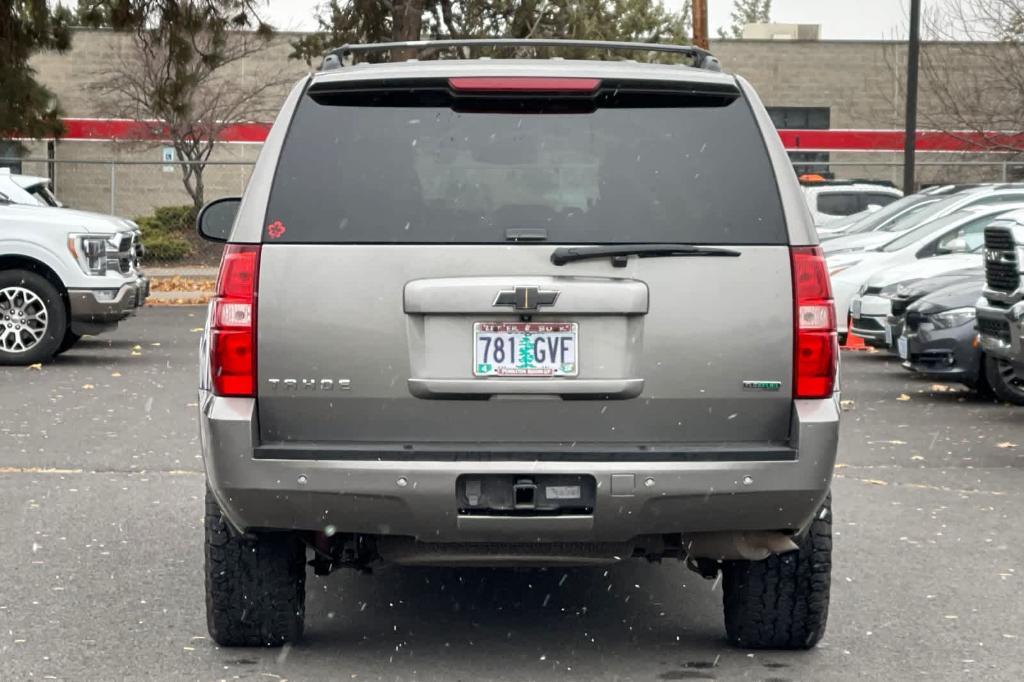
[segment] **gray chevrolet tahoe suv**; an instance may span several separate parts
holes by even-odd
[[[722,578],[728,639],[744,647],[809,648],[821,639],[828,614],[831,550],[829,494],[838,436],[837,347],[829,280],[802,191],[765,109],[746,80],[720,72],[713,56],[690,46],[628,45],[631,50],[667,50],[693,64],[654,65],[627,61],[498,58],[339,64],[378,45],[345,47],[293,88],[270,132],[243,198],[214,201],[199,215],[200,232],[227,244],[203,342],[199,413],[208,488],[205,529],[208,626],[221,645],[278,645],[302,635],[307,564],[317,575],[386,561],[406,565],[508,566],[601,565],[633,558],[682,560],[707,579]],[[407,49],[449,49],[437,42],[401,45]],[[520,54],[539,43],[518,41]]]

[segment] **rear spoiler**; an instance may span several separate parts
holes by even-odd
[[[722,71],[720,61],[708,51],[693,45],[615,41],[603,41],[568,39],[538,39],[488,38],[484,39],[447,39],[359,44],[347,44],[329,51],[323,58],[320,70],[331,70],[353,64],[354,54],[398,50],[439,50],[462,47],[563,48],[579,48],[616,51],[639,51],[672,53],[690,58],[693,67],[717,72]]]

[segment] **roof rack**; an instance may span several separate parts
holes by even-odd
[[[455,47],[526,47],[583,48],[628,51],[653,51],[677,54],[692,58],[694,67],[715,71],[721,71],[721,62],[708,51],[697,46],[656,43],[567,39],[539,39],[488,38],[484,39],[446,39],[358,44],[347,44],[329,51],[325,56],[321,65],[320,70],[328,70],[340,68],[344,65],[351,65],[353,54],[358,53],[377,52],[401,49],[411,50],[439,49]]]

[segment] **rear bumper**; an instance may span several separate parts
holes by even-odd
[[[142,306],[149,293],[149,280],[141,276],[114,289],[70,289],[68,293],[70,308],[71,330],[78,334],[96,333],[113,326],[133,313],[137,308]]]
[[[201,441],[209,484],[229,520],[240,530],[265,529],[323,530],[331,525],[339,532],[408,536],[427,542],[624,542],[641,535],[692,532],[803,529],[830,487],[838,440],[839,400],[794,401],[792,440],[787,459],[735,461],[721,458],[722,448],[716,448],[714,460],[694,461],[618,461],[610,457],[595,461],[557,461],[418,459],[414,461],[376,458],[370,451],[364,459],[352,459],[350,446],[345,457],[310,459],[268,457],[267,448],[259,448],[254,399],[221,398],[203,394],[200,399]],[[597,498],[593,514],[564,516],[470,516],[457,513],[456,478],[464,474],[590,474],[597,482]]]
[[[994,306],[982,297],[977,304],[978,327],[982,330],[980,337],[982,348],[991,355],[1018,364],[1024,365],[1024,300],[1010,306]],[[1002,331],[997,335],[984,332],[988,328],[998,328]]]

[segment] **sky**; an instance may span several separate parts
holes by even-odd
[[[772,6],[772,18],[775,22],[820,24],[822,28],[821,39],[890,39],[896,37],[905,37],[909,0],[774,0]],[[312,30],[316,28],[315,11],[323,0],[270,0],[266,17],[278,30]],[[729,23],[733,0],[708,0],[711,36],[717,35],[717,28]],[[680,6],[682,0],[664,0],[667,6],[674,9]],[[924,0],[925,8],[938,0]]]

